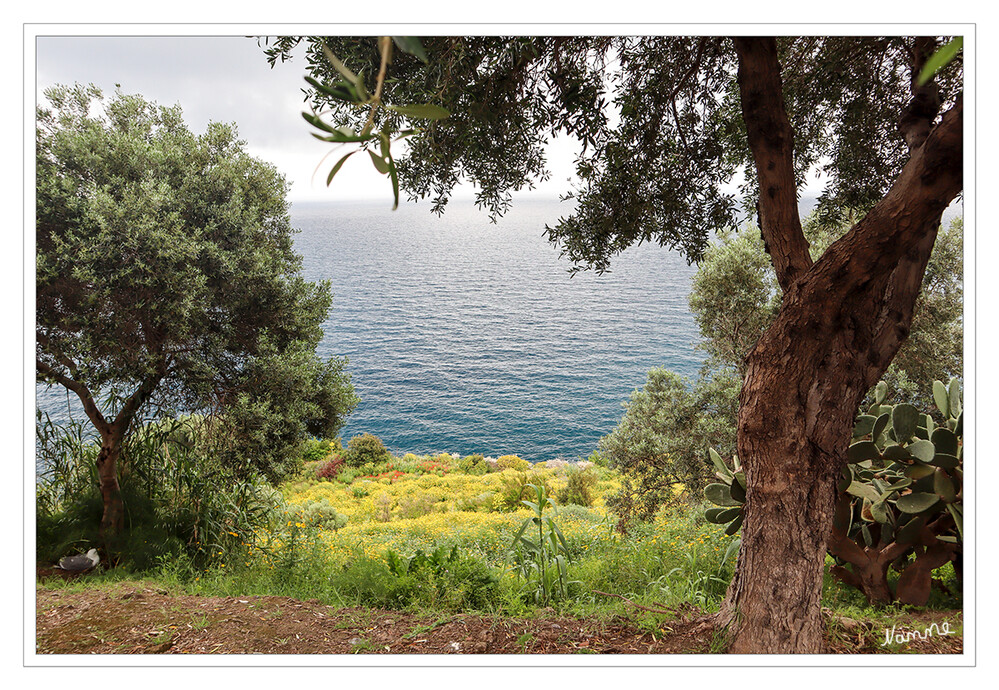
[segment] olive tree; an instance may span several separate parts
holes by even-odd
[[[427,56],[398,52],[376,94],[386,102],[437,105],[452,117],[428,121],[402,110],[356,108],[335,85],[343,76],[327,52],[352,69],[358,80],[385,73],[388,43],[367,38],[332,37],[306,39],[308,70],[317,85],[312,99],[341,130],[325,138],[344,141],[346,131],[422,129],[394,168],[393,181],[415,199],[431,196],[438,211],[461,178],[476,184],[479,203],[498,214],[507,208],[511,192],[546,174],[543,150],[548,137],[567,133],[583,142],[573,211],[547,228],[548,236],[576,266],[607,270],[614,255],[636,242],[651,242],[683,252],[691,262],[700,259],[712,229],[734,224],[735,201],[726,190],[738,171],[747,170],[747,189],[780,292],[780,310],[747,355],[738,420],[738,447],[748,485],[742,543],[736,572],[716,621],[728,631],[734,652],[818,652],[823,648],[820,597],[826,545],[854,414],[865,394],[883,375],[911,329],[914,308],[944,210],[962,190],[963,130],[963,74],[960,56],[925,84],[918,77],[941,42],[938,37],[493,37],[429,37],[421,42]],[[830,218],[858,210],[857,221],[817,259],[811,257],[796,202],[806,174],[818,167],[828,180],[818,208]],[[284,60],[302,39],[285,37],[266,48],[270,61]],[[392,162],[371,152],[378,169]]]
[[[233,126],[212,122],[204,133],[196,136],[184,124],[180,107],[160,107],[138,96],[118,94],[107,100],[96,87],[79,85],[46,90],[47,103],[37,108],[36,149],[36,307],[36,360],[38,381],[63,386],[77,395],[101,442],[97,466],[104,509],[100,532],[108,539],[122,528],[124,513],[117,472],[124,438],[154,398],[180,409],[221,413],[232,452],[254,455],[253,441],[284,439],[279,451],[308,433],[331,435],[357,403],[341,360],[320,361],[315,352],[332,299],[328,283],[307,283],[300,275],[300,259],[293,251],[285,181],[272,166],[248,155]],[[101,403],[107,391],[115,391],[119,402],[108,408]]]
[[[706,250],[693,279],[689,301],[703,340],[701,346],[709,355],[709,367],[732,368],[744,374],[747,355],[776,317],[781,307],[781,294],[758,228],[750,224],[736,232],[726,229],[719,230],[717,241]],[[915,305],[910,333],[883,377],[890,387],[889,396],[896,394],[927,408],[933,403],[926,391],[926,381],[946,380],[963,375],[963,220],[956,218],[940,230],[925,272],[920,293]],[[803,229],[812,256],[816,259],[851,226],[838,221],[829,226],[815,213],[805,219]]]
[[[616,428],[599,442],[599,449],[623,475],[622,489],[612,502],[623,529],[630,518],[650,519],[664,505],[680,497],[697,499],[713,474],[707,459],[707,448],[712,447],[724,455],[730,455],[736,451],[735,423],[741,379],[729,370],[720,370],[691,382],[676,373],[663,368],[649,370],[644,388],[634,392],[625,406],[625,413]]]

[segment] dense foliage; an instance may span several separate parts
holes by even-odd
[[[624,405],[627,411],[614,431],[600,440],[600,450],[623,475],[623,488],[613,503],[615,511],[626,521],[634,517],[649,519],[663,506],[676,500],[681,496],[697,495],[712,474],[705,455],[707,447],[713,445],[734,454],[736,438],[735,419],[740,378],[723,371],[711,377],[702,377],[693,383],[666,369],[657,368],[650,371],[644,388],[633,393],[630,401]]]
[[[620,489],[621,477],[615,470],[558,461],[540,463],[524,474],[514,470],[477,474],[465,472],[458,457],[408,455],[381,463],[374,475],[320,482],[305,475],[281,485],[279,495],[260,485],[253,507],[254,528],[221,520],[219,538],[203,549],[179,548],[180,538],[145,546],[144,559],[128,564],[140,574],[174,591],[230,596],[271,595],[320,600],[335,607],[356,606],[413,610],[439,616],[472,610],[497,615],[525,616],[548,607],[582,616],[617,615],[627,606],[613,594],[650,608],[679,607],[713,611],[718,605],[732,572],[738,541],[686,505],[660,512],[652,522],[635,520],[624,536],[614,529],[615,516],[607,511],[607,499]],[[534,507],[520,503],[511,510],[486,496],[501,493],[509,475],[525,474],[528,484],[549,486],[546,495],[563,495],[576,473],[593,477],[593,506],[567,505],[557,499],[540,512],[559,532],[541,530],[542,549],[516,551],[512,539],[527,521],[523,534],[534,546],[539,536]],[[853,591],[827,577],[824,604],[855,618],[858,600]],[[641,612],[634,621],[656,634],[674,614]],[[203,482],[205,505],[223,505],[229,497]],[[934,592],[929,603],[935,608],[954,606],[954,599]],[[956,592],[954,572],[946,567],[934,573]],[[46,535],[69,536],[62,526],[45,520]],[[123,577],[121,570],[86,577],[94,579]],[[39,557],[64,553],[50,546]],[[537,505],[536,489],[524,497]],[[381,520],[382,506],[388,506],[388,521]],[[143,538],[163,536],[148,530]]]
[[[383,463],[389,459],[390,455],[381,439],[371,433],[366,433],[352,437],[349,441],[346,451],[342,456],[346,465],[353,467],[361,467],[368,464]]]
[[[829,554],[836,560],[830,572],[844,583],[861,591],[869,603],[883,605],[894,601],[923,607],[930,597],[933,571],[953,560],[959,578],[963,554],[963,459],[964,451],[962,398],[958,379],[952,379],[948,385],[936,380],[931,389],[939,426],[931,414],[925,414],[909,403],[885,404],[889,386],[883,381],[877,386],[873,403],[859,414],[853,430],[847,466],[843,470],[833,528],[828,543]],[[726,526],[726,534],[735,534],[742,524],[747,480],[736,456],[731,468],[714,449],[710,451],[718,482],[705,486],[704,495],[714,506],[705,511],[707,521]],[[888,582],[894,570],[895,588]]]
[[[357,402],[341,359],[320,360],[315,353],[332,300],[329,283],[307,283],[300,274],[301,260],[293,251],[285,181],[272,166],[248,155],[233,126],[211,122],[205,133],[196,136],[184,124],[180,107],[161,107],[138,96],[118,94],[106,100],[97,88],[79,86],[48,89],[48,104],[37,111],[37,368],[40,381],[64,385],[77,394],[108,448],[116,446],[133,418],[152,404],[167,410],[207,410],[225,430],[214,435],[220,460],[242,477],[260,471],[275,480],[288,472],[306,436],[333,437]],[[115,390],[122,404],[102,410],[94,395]]]
[[[269,527],[271,514],[281,500],[272,487],[259,478],[245,479],[221,462],[214,437],[218,430],[211,420],[200,416],[189,416],[179,419],[168,419],[139,426],[127,437],[120,466],[121,488],[127,509],[113,564],[140,571],[155,567],[163,562],[179,558],[201,569],[220,561],[223,554],[253,539],[257,531]],[[36,430],[36,445],[42,469],[36,481],[36,553],[41,563],[52,562],[65,554],[101,542],[98,532],[103,507],[93,465],[100,445],[88,438],[81,423],[58,425],[40,413]]]
[[[750,225],[736,232],[720,230],[717,242],[706,251],[693,280],[689,301],[703,340],[701,347],[709,353],[709,366],[734,369],[744,374],[746,355],[776,316],[781,304],[781,293],[758,229]],[[958,218],[939,231],[922,283],[922,289],[915,306],[911,331],[884,377],[890,393],[927,405],[932,402],[922,381],[945,380],[962,375],[963,347],[963,220]],[[817,214],[812,214],[804,221],[803,230],[813,256],[817,258],[849,229],[849,223],[828,224]]]
[[[479,204],[497,215],[509,208],[511,193],[547,176],[543,148],[552,136],[573,136],[585,144],[577,165],[576,211],[548,231],[572,261],[606,270],[610,258],[635,241],[649,241],[679,249],[695,261],[707,245],[709,230],[734,225],[736,200],[720,190],[751,160],[735,82],[736,54],[728,38],[675,36],[559,37],[454,36],[421,38],[428,60],[401,52],[395,54],[384,89],[386,99],[396,103],[429,103],[445,108],[452,116],[430,123],[388,111],[379,112],[374,126],[402,130],[411,126],[426,127],[425,134],[411,139],[409,153],[398,160],[401,187],[414,199],[432,197],[434,211],[441,211],[454,187],[463,179],[475,184]],[[851,209],[864,212],[883,196],[908,155],[897,121],[908,100],[912,47],[905,37],[780,37],[778,47],[781,63],[795,66],[783,76],[788,113],[795,136],[795,167],[800,181],[812,166],[820,166],[829,183],[818,208],[825,219],[843,219]],[[295,47],[304,42],[307,73],[321,83],[333,83],[341,78],[322,51],[324,45],[349,68],[370,78],[379,71],[380,52],[374,37],[276,37],[264,51],[272,65],[292,59]],[[333,124],[360,130],[369,114],[310,87],[307,91],[316,110],[329,109]],[[950,105],[962,88],[960,56],[937,75],[941,102]],[[755,178],[747,175],[747,200],[753,197]]]

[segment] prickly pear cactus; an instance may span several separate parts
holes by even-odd
[[[872,603],[898,602],[924,606],[929,595],[932,571],[952,559],[959,570],[963,537],[963,414],[960,382],[954,378],[946,385],[939,381],[933,383],[933,396],[942,424],[908,404],[885,405],[887,385],[881,381],[875,389],[875,403],[857,417],[839,490],[840,495],[828,548],[836,563],[831,572],[842,581],[863,591]],[[704,497],[714,505],[705,511],[705,518],[711,523],[728,525],[726,534],[734,534],[741,528],[746,492],[745,477],[737,457],[731,469],[713,449],[708,449],[709,458],[719,481],[704,488]],[[894,593],[887,582],[889,567],[901,573]]]
[[[721,482],[708,484],[704,490],[705,498],[716,506],[705,510],[705,519],[715,524],[728,524],[724,534],[733,535],[740,529],[743,519],[743,508],[746,498],[746,480],[737,456],[733,458],[734,469],[730,469],[714,449],[708,448],[709,459],[716,470],[716,476]]]
[[[841,494],[828,551],[838,560],[833,572],[839,579],[862,590],[874,604],[897,600],[907,604],[924,605],[929,595],[932,570],[951,560],[959,561],[963,537],[963,412],[959,380],[953,378],[947,386],[937,380],[933,385],[934,400],[943,424],[938,426],[932,416],[906,404],[884,405],[886,386],[877,386],[874,404],[857,418],[841,485]],[[894,594],[886,580],[889,567],[901,572]]]

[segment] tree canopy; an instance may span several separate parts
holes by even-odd
[[[463,179],[475,184],[478,203],[495,215],[509,208],[512,193],[548,176],[543,148],[552,136],[573,136],[585,147],[577,162],[576,211],[548,228],[549,236],[575,264],[606,271],[612,257],[634,242],[653,242],[682,251],[692,262],[700,259],[712,229],[736,225],[738,205],[734,196],[723,191],[753,165],[736,77],[738,61],[733,41],[722,37],[645,36],[585,37],[423,37],[428,63],[411,54],[396,51],[384,88],[385,98],[398,103],[432,103],[450,111],[450,118],[429,122],[387,110],[377,112],[375,127],[423,128],[399,162],[400,187],[414,200],[431,197],[434,212],[442,212],[454,187]],[[782,73],[787,116],[794,135],[794,176],[799,185],[813,169],[828,180],[817,210],[826,221],[869,210],[886,192],[907,159],[908,148],[898,119],[911,100],[910,86],[913,55],[927,47],[906,37],[787,37],[776,39],[780,64],[794,66]],[[338,37],[278,37],[265,51],[271,64],[291,59],[294,48],[304,41],[308,73],[323,83],[340,78],[324,53],[324,45],[353,71],[371,76],[378,71],[380,55],[374,38]],[[963,88],[960,56],[945,67],[923,98],[922,111],[952,106]],[[311,103],[339,126],[362,127],[369,114],[315,89],[306,90]],[[746,175],[744,198],[752,205],[759,188],[754,175]]]
[[[150,401],[176,409],[229,413],[231,453],[269,472],[275,459],[306,434],[333,435],[357,403],[341,360],[320,361],[315,352],[332,299],[329,283],[307,283],[300,274],[300,258],[294,253],[284,180],[271,165],[247,155],[233,125],[212,123],[198,136],[185,127],[180,107],[161,107],[138,96],[120,94],[106,100],[96,87],[78,85],[47,90],[48,105],[37,110],[37,294],[36,359],[39,380],[64,386],[78,395],[104,446],[102,488],[114,494],[113,467],[128,425]],[[122,401],[115,409],[101,409],[99,395],[114,389]],[[269,457],[250,452],[261,435],[272,441]],[[273,382],[274,370],[297,373]]]

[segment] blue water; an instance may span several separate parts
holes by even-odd
[[[695,347],[698,331],[686,303],[693,271],[679,254],[654,246],[632,247],[612,262],[612,272],[599,277],[590,271],[569,277],[569,264],[543,236],[544,227],[569,210],[555,201],[521,201],[495,225],[469,203],[453,202],[441,219],[429,213],[429,205],[403,206],[393,213],[385,204],[294,204],[292,222],[301,231],[295,240],[308,280],[331,279],[335,305],[325,325],[320,355],[348,356],[353,383],[362,401],[342,432],[344,440],[364,431],[380,436],[392,452],[514,454],[533,461],[590,454],[600,437],[610,432],[622,416],[622,404],[644,381],[648,368],[663,365],[685,375],[695,375],[704,357]]]
[[[569,264],[543,236],[544,227],[571,210],[557,201],[521,201],[495,225],[469,202],[453,201],[441,219],[430,213],[428,204],[402,206],[394,213],[384,201],[362,204],[294,204],[291,216],[306,278],[332,280],[334,303],[319,350],[322,356],[345,356],[360,403],[341,434],[344,440],[363,432],[376,433],[393,452],[515,454],[532,461],[588,455],[621,418],[623,401],[644,384],[647,370],[660,365],[692,377],[704,360],[687,300],[693,270],[679,254],[654,246],[632,247],[612,262],[612,272],[568,274]],[[60,387],[37,388],[39,407],[63,422],[70,415],[85,422],[77,400]]]

